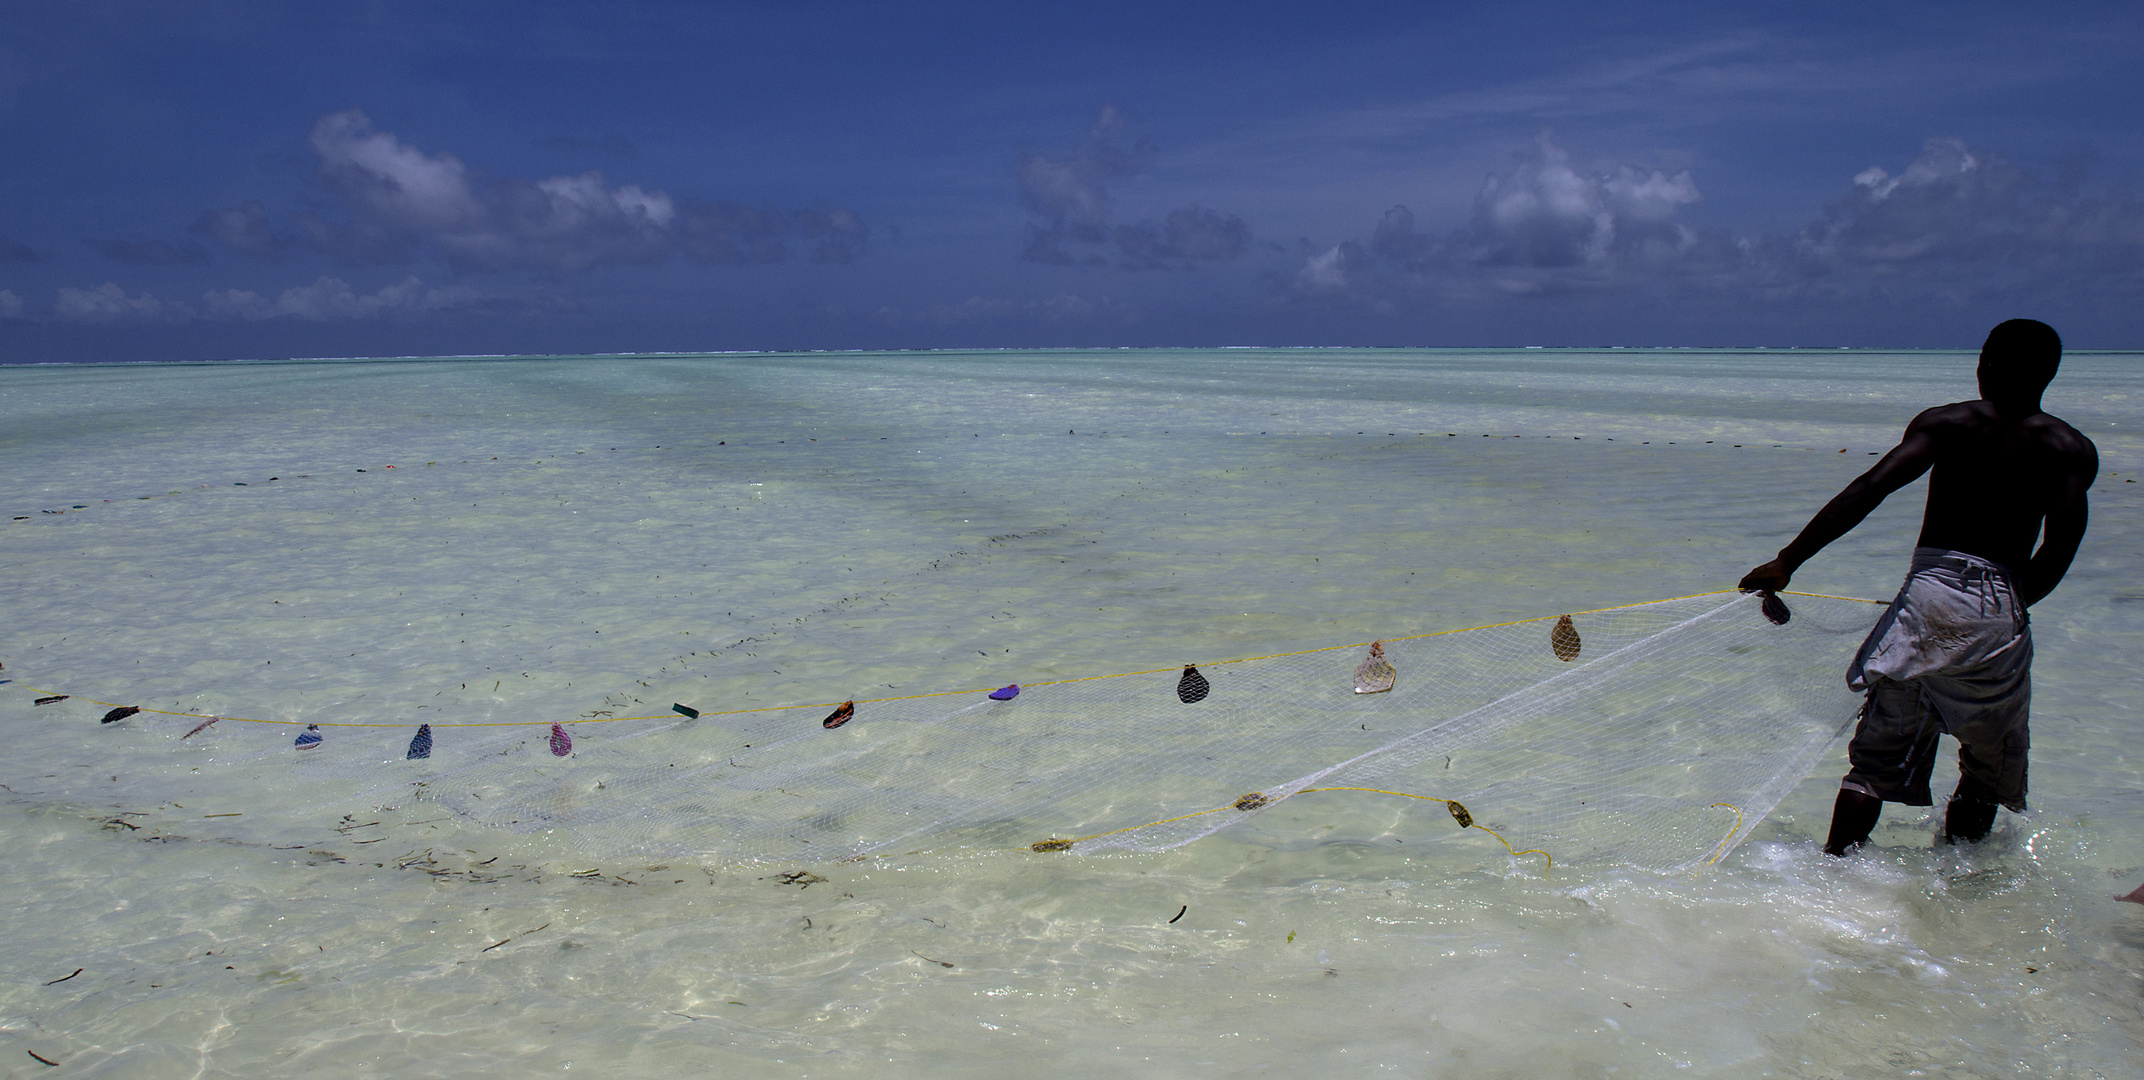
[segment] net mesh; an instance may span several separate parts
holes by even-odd
[[[437,829],[472,824],[564,838],[591,857],[792,864],[958,850],[1159,851],[1235,826],[1276,844],[1317,834],[1389,831],[1404,841],[1467,845],[1490,857],[1533,851],[1561,865],[1612,864],[1670,873],[1702,866],[1729,852],[1799,780],[1852,719],[1856,704],[1837,672],[1880,608],[1840,598],[1797,596],[1786,625],[1768,619],[1756,597],[1715,594],[1409,639],[1344,647],[1022,687],[855,703],[850,721],[828,729],[830,705],[566,725],[329,729],[301,750],[298,727],[247,728],[232,720],[187,738],[203,717],[138,715],[101,725],[103,709],[75,700],[38,709],[6,771],[12,797],[72,801],[140,818],[174,807],[213,824],[218,835],[298,847],[391,811],[402,824]]]

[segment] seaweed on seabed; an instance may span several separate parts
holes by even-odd
[[[1373,642],[1366,657],[1354,672],[1354,693],[1365,694],[1386,692],[1392,689],[1396,680],[1396,670],[1385,656],[1380,642]]]

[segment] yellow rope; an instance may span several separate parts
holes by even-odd
[[[1230,804],[1172,818],[1069,839],[1051,838],[1029,845],[1029,851],[1042,852],[1070,850],[1074,845],[1101,838],[1169,824],[1232,809],[1256,810],[1266,808],[1282,800],[1269,798],[1260,793],[1251,793]],[[1391,795],[1442,803],[1449,808],[1458,805],[1454,800],[1410,793],[1364,787],[1337,786],[1299,789],[1295,795],[1316,792],[1354,791]],[[1497,839],[1513,857],[1525,854],[1539,854],[1545,859],[1545,871],[1553,869],[1553,858],[1547,851],[1539,849],[1516,850],[1499,832],[1469,820],[1461,827],[1479,829]]]
[[[1735,823],[1727,835],[1715,847],[1713,855],[1703,864],[1708,868],[1726,853],[1728,845],[1741,829],[1744,815],[1738,807],[1726,802],[1713,803],[1709,808],[1728,808],[1735,813]]]
[[[1559,619],[1564,615],[1551,615],[1501,623],[1397,637],[1380,638],[1382,642],[1408,641],[1515,626]],[[1263,655],[1208,662],[1205,666],[1214,667],[1236,663],[1366,647],[1370,642],[1353,643],[1284,653]],[[1724,589],[1689,595],[1567,613],[1573,616],[1608,612],[1724,594],[1736,590]],[[1150,674],[1158,672],[1138,672],[1126,674]],[[1121,676],[1099,676],[1094,678],[1112,678]],[[1049,683],[1036,683],[1035,685],[1054,685]],[[1164,672],[1175,669],[1158,669]]]
[[[331,728],[403,728],[428,721],[405,721],[393,723],[312,722],[219,716],[218,721]],[[1558,614],[1501,623],[1382,639],[1387,642],[1410,641],[1528,624],[1563,618]],[[1207,667],[1367,647],[1368,641],[1311,649],[1206,662]],[[744,715],[805,709],[833,709],[844,702],[828,702],[717,711],[701,711],[701,717]],[[1023,689],[1174,672],[1175,667],[1022,684]],[[853,704],[862,705],[986,693],[999,688],[991,687],[870,699],[853,699]],[[1736,590],[1721,590],[1569,613],[1573,615],[1589,615],[1725,594]],[[432,722],[431,726],[438,729],[543,726],[555,721],[506,721],[498,722]],[[554,722],[564,725],[667,719],[672,713],[649,716],[580,718]],[[141,713],[206,718],[208,714],[141,708]],[[1869,603],[1885,603],[1866,599],[1797,592],[1788,594]],[[112,708],[123,707],[115,703],[71,695],[79,700]],[[23,684],[24,688],[45,696],[54,693]]]
[[[1846,596],[1838,596],[1827,594],[1821,594],[1788,590],[1781,590],[1782,594],[1817,598],[1832,599],[1872,604],[1887,605],[1888,601]]]
[[[1254,796],[1246,796],[1231,804],[1170,818],[1070,839],[1051,838],[1029,846],[1034,852],[1068,850],[1078,843],[1183,821],[1231,809],[1260,810],[1277,801],[1255,792],[1256,802],[1243,806]],[[231,722],[333,728],[407,728],[411,723],[309,722],[293,720],[266,720],[137,707],[138,712]],[[1563,616],[1543,616],[1528,619],[1386,639],[1390,641],[1407,641],[1549,621]],[[1302,789],[1294,794],[1341,791],[1359,791],[1443,803],[1449,808],[1459,805],[1451,799],[1366,787],[1341,786]],[[1208,662],[1209,667],[1365,647],[1365,642]],[[724,716],[838,707],[841,703],[829,702],[748,709],[699,712],[699,716]],[[1553,870],[1553,855],[1542,849],[1517,849],[1499,833],[1468,818],[1461,828],[1477,828],[1497,839],[1512,857],[1536,853],[1545,859],[1545,870]],[[995,687],[854,700],[858,705],[986,693]],[[1032,683],[1028,687],[1050,686],[1172,672],[1174,667]],[[1724,594],[1735,590],[1715,590],[1710,592],[1569,613],[1573,615],[1594,614]],[[1743,825],[1743,812],[1732,804],[1721,802],[1711,808],[1729,808],[1735,815],[1735,823],[1704,865],[1714,865]],[[539,727],[544,721],[433,723],[435,728]],[[674,715],[668,713],[649,716],[582,718],[556,722],[560,725],[660,720]],[[1881,605],[1884,601],[1785,590],[1786,594]],[[66,694],[76,700],[110,708],[122,708],[119,704]],[[54,692],[18,683],[35,694],[54,697]]]

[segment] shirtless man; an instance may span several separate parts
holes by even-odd
[[[1847,674],[1849,688],[1867,693],[1824,851],[1839,857],[1868,840],[1886,800],[1926,807],[1939,733],[1958,739],[1961,778],[1947,806],[1944,842],[1979,841],[1991,831],[1998,805],[2024,811],[2032,645],[2026,609],[2052,592],[2068,570],[2087,527],[2087,491],[2098,469],[2096,446],[2067,423],[2040,410],[2040,397],[2057,370],[2062,344],[2052,327],[2020,318],[1995,326],[1980,353],[1977,375],[1982,399],[1932,407],[1911,421],[1900,444],[1824,506],[1790,544],[1742,579],[1740,589],[1768,594],[1786,588],[1794,571],[1824,547],[1854,528],[1890,494],[1933,469],[1921,533],[1906,582],[1855,657]]]

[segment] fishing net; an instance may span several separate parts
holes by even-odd
[[[873,701],[556,724],[309,727],[113,709],[78,698],[32,706],[27,690],[7,700],[17,751],[1,769],[10,797],[97,807],[120,830],[183,818],[210,837],[296,848],[328,842],[400,844],[474,825],[566,840],[590,857],[792,864],[951,851],[1085,852],[1170,850],[1231,826],[1276,845],[1335,835],[1390,833],[1403,843],[1463,845],[1485,856],[1682,872],[1720,859],[1774,807],[1853,718],[1856,704],[1837,672],[1879,609],[1859,600],[1796,595],[1791,610],[1735,594],[1714,594],[1420,637],[1118,675]]]

